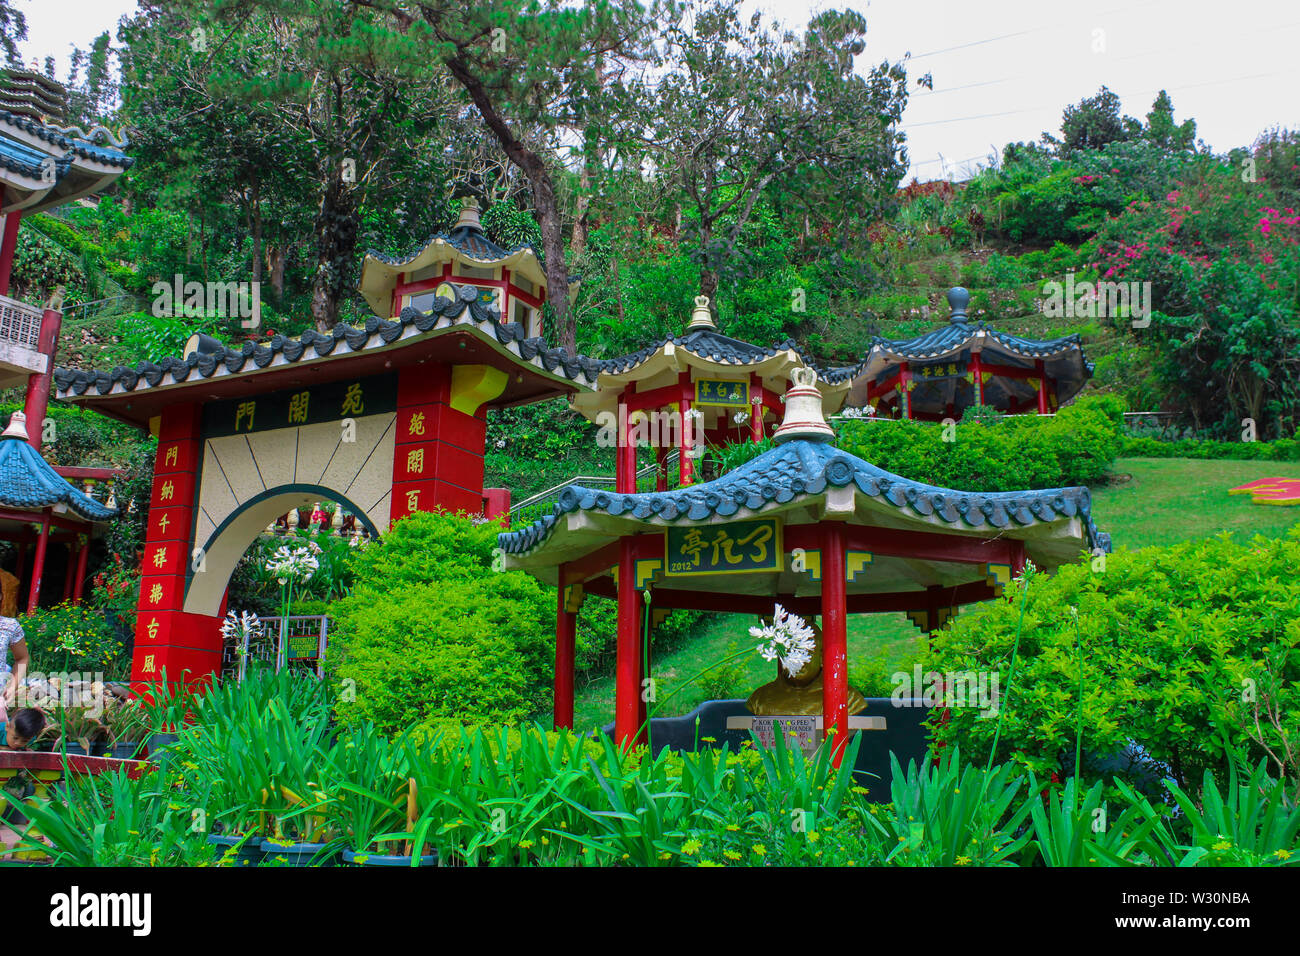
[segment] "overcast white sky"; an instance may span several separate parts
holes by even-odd
[[[1239,0],[1235,3],[1192,0],[1094,0],[1088,3],[1054,0],[746,0],[797,28],[816,10],[851,7],[865,14],[868,25],[867,48],[859,67],[912,53],[909,77],[932,73],[934,91],[916,87],[904,118],[913,173],[925,180],[942,176],[944,159],[951,173],[966,168],[1009,141],[1037,139],[1043,130],[1058,131],[1062,107],[1094,93],[1104,84],[1121,96],[1125,113],[1144,118],[1159,88],[1171,92],[1178,120],[1195,117],[1199,135],[1218,151],[1249,144],[1261,130],[1276,125],[1300,128],[1300,5],[1293,0]],[[84,47],[100,32],[113,29],[120,16],[136,8],[135,0],[16,0],[28,19],[27,59],[58,56],[63,75],[73,44]]]

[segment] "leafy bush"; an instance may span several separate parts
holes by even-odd
[[[390,733],[413,726],[433,727],[448,721],[518,721],[544,709],[550,684],[555,612],[555,596],[524,573],[493,571],[493,556],[499,526],[445,514],[419,513],[395,522],[385,538],[351,557],[355,583],[351,596],[334,604],[331,653],[337,678],[355,681],[355,699],[338,703],[339,718],[351,723],[367,718]]]
[[[24,630],[30,655],[29,672],[56,673],[65,671],[102,672],[110,679],[126,676],[129,672],[129,660],[124,653],[124,645],[117,630],[110,624],[104,611],[84,604],[62,603],[50,608],[43,608],[30,615],[20,615],[18,619]]]
[[[1103,478],[1120,450],[1123,404],[1113,396],[1090,396],[1062,409],[1053,419],[1019,415],[988,423],[978,418],[957,425],[954,441],[944,441],[944,425],[923,422],[847,420],[840,424],[838,446],[889,472],[938,486],[971,491],[1005,491],[1095,484]]]
[[[999,719],[1003,724],[996,759],[1020,762],[1042,777],[1073,764],[1077,728],[1082,721],[1084,746],[1096,754],[1117,755],[1136,742],[1152,762],[1167,764],[1183,783],[1198,781],[1205,770],[1226,773],[1230,756],[1239,751],[1251,766],[1270,754],[1298,754],[1295,717],[1300,707],[1300,529],[1280,541],[1258,537],[1246,545],[1234,544],[1227,536],[1110,555],[1100,572],[1087,563],[1062,567],[1054,576],[1031,575],[1021,627],[1019,593],[969,609],[932,638],[933,652],[925,667],[942,672],[995,671],[1001,675],[1001,717],[981,720],[974,708],[952,708],[946,722],[935,721],[935,739],[981,761],[987,760]],[[1300,769],[1282,760],[1272,771],[1296,779]],[[1008,666],[1020,633],[1014,678]]]
[[[1149,437],[1128,437],[1124,439],[1121,457],[1206,459],[1300,461],[1300,443],[1293,439],[1280,439],[1270,442],[1241,442],[1183,439],[1170,442]]]

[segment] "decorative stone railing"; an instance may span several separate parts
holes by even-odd
[[[32,350],[38,350],[43,309],[6,296],[0,296],[0,339],[17,344]]]

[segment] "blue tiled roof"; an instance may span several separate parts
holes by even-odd
[[[71,154],[76,154],[95,161],[125,169],[131,166],[134,160],[119,149],[97,144],[92,141],[40,123],[26,117],[0,110],[0,120],[16,127],[64,151],[65,166],[71,163]],[[5,138],[8,143],[17,142]],[[49,154],[39,153],[42,158]]]
[[[133,368],[119,367],[108,373],[57,368],[53,377],[61,397],[83,395],[89,391],[105,396],[117,385],[128,391],[211,376],[223,367],[230,373],[250,372],[270,365],[279,355],[289,362],[330,355],[337,349],[356,351],[381,347],[396,342],[411,325],[422,333],[447,324],[446,320],[491,334],[498,342],[517,352],[520,358],[547,371],[581,383],[594,382],[597,374],[594,362],[581,356],[571,357],[562,349],[548,347],[542,337],[528,337],[520,324],[500,322],[498,309],[481,304],[473,286],[454,286],[456,298],[437,297],[426,314],[407,306],[396,320],[369,319],[361,329],[339,324],[327,335],[308,330],[296,339],[277,335],[262,343],[245,342],[240,349],[223,348],[214,353],[192,353],[184,359],[169,357],[158,363],[144,362]]]
[[[110,508],[79,491],[55,471],[27,441],[16,436],[0,436],[0,503],[8,507],[38,510],[61,503],[86,520],[101,521],[118,516],[118,510]]]
[[[853,377],[858,367],[824,369],[816,366],[790,337],[770,347],[764,347],[729,337],[712,328],[697,328],[680,335],[666,337],[636,352],[614,358],[599,360],[600,372],[618,374],[636,367],[655,354],[669,342],[698,356],[714,362],[737,365],[756,364],[786,349],[795,351],[807,365],[816,369],[820,381],[834,383]]]
[[[741,508],[757,511],[825,491],[828,486],[854,485],[863,494],[889,502],[900,511],[922,517],[935,516],[956,528],[1004,530],[1078,516],[1085,525],[1089,547],[1110,551],[1110,536],[1099,532],[1090,514],[1090,493],[1086,487],[983,493],[946,489],[896,476],[829,444],[796,440],[775,448],[713,481],[668,491],[627,494],[570,486],[561,493],[551,513],[526,528],[499,535],[499,545],[508,554],[525,554],[549,538],[562,515],[572,512],[598,511],[640,520],[699,521],[735,515]]]
[[[406,265],[416,259],[427,247],[440,240],[445,242],[466,256],[482,261],[501,261],[524,249],[531,249],[540,260],[537,250],[530,244],[523,244],[509,251],[494,243],[478,228],[467,225],[460,225],[448,232],[433,235],[401,256],[388,256],[375,250],[368,251],[367,255],[392,266]]]

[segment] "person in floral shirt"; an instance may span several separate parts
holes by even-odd
[[[24,631],[16,619],[8,617],[0,617],[0,711],[12,709],[16,702],[18,688],[26,677],[29,658]],[[9,660],[12,651],[13,663],[11,667]]]

